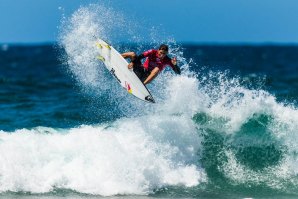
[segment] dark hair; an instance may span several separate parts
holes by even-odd
[[[168,52],[168,46],[165,44],[161,44],[159,48],[159,50],[163,50],[167,52]]]

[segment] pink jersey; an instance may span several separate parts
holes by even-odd
[[[158,56],[158,50],[153,49],[145,52],[143,54],[146,58],[146,59],[143,65],[145,66],[143,67],[149,71],[151,71],[156,67],[158,67],[161,72],[166,66],[170,66],[173,70],[174,69],[174,65],[172,64],[171,59],[167,56],[166,56],[161,60]]]

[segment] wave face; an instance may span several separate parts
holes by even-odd
[[[49,46],[23,47],[7,46],[0,51],[0,63],[10,70],[1,69],[0,77],[1,107],[3,111],[0,117],[0,191],[2,195],[13,193],[63,195],[69,192],[73,195],[87,194],[104,196],[125,195],[151,195],[161,197],[204,197],[277,197],[298,195],[297,159],[298,145],[296,141],[298,126],[297,98],[290,86],[296,83],[297,73],[293,68],[298,61],[285,56],[298,50],[293,47],[242,47],[243,52],[248,53],[252,59],[242,61],[243,55],[236,56],[241,47],[201,46],[185,46],[185,51],[170,38],[161,36],[156,40],[154,30],[150,33],[149,44],[125,45],[117,43],[117,38],[132,38],[132,41],[141,41],[142,35],[138,35],[139,24],[128,26],[122,23],[131,20],[120,13],[103,5],[91,5],[79,9],[68,19],[64,19],[61,26],[60,44],[64,52],[58,51],[59,60],[65,63],[60,66]],[[95,36],[100,37],[112,43],[120,51],[133,50],[139,53],[149,48],[157,47],[159,43],[167,43],[171,47],[170,56],[177,56],[182,69],[182,75],[178,76],[167,70],[162,73],[148,86],[157,101],[154,105],[140,101],[127,93],[95,58],[96,54]],[[272,75],[280,85],[272,85],[278,90],[270,89],[270,78],[264,77],[264,72],[274,71],[277,62],[284,64],[286,71],[292,71],[285,81],[279,78],[280,66],[277,73]],[[265,62],[273,64],[258,74],[252,73],[245,67],[251,62],[260,64],[259,51],[271,58]],[[232,67],[230,72],[214,67],[219,63],[225,63],[232,54],[236,57],[230,62],[248,73],[234,75]],[[218,58],[214,63],[206,58],[211,57]],[[284,58],[274,59],[276,52]],[[32,57],[41,57],[32,61]],[[187,52],[187,58],[183,52]]]

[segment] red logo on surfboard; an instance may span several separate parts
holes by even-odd
[[[129,83],[125,81],[125,86],[127,90],[131,95],[132,91],[131,87]]]

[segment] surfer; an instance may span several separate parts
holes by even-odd
[[[126,52],[121,55],[125,58],[129,58],[131,61],[128,66],[129,69],[132,69],[139,78],[145,85],[151,82],[166,66],[170,66],[176,74],[180,74],[181,73],[180,69],[177,65],[177,61],[176,57],[172,58],[172,59],[167,56],[168,52],[168,46],[164,44],[161,44],[158,50],[154,49],[149,50],[142,53],[142,54],[138,55],[134,52]],[[143,65],[141,61],[143,59],[146,58],[146,59]]]

